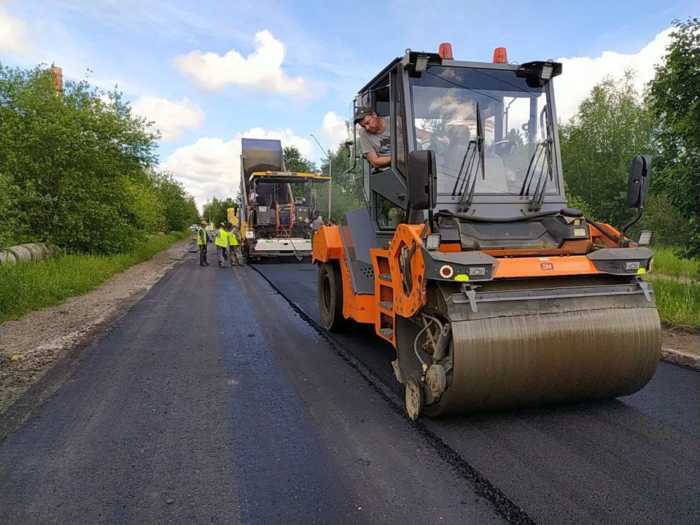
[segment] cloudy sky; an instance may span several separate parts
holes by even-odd
[[[633,67],[640,87],[653,76],[653,66],[663,56],[671,20],[700,14],[700,0],[550,2],[545,0],[509,2],[434,1],[355,1],[351,2],[239,0],[231,1],[101,0],[0,0],[0,62],[13,66],[57,63],[69,79],[84,79],[109,89],[117,84],[131,102],[134,110],[155,122],[162,135],[159,150],[162,167],[176,174],[200,205],[212,196],[233,196],[238,185],[241,136],[275,138],[298,147],[303,154],[318,162],[321,153],[309,135],[315,133],[325,147],[332,147],[345,138],[345,125],[354,92],[393,58],[407,49],[434,50],[441,41],[451,41],[458,60],[490,61],[494,46],[506,46],[511,62],[553,58],[564,62],[563,75],[555,80],[560,118],[566,121],[596,82]]]

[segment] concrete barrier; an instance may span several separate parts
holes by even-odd
[[[20,245],[12,246],[6,249],[0,251],[0,264],[14,264],[22,262],[38,261],[47,259],[57,255],[61,252],[57,247],[44,243],[26,243]]]
[[[8,250],[0,250],[0,265],[3,264],[16,264],[17,260],[15,254]]]
[[[47,247],[42,243],[28,243],[23,245],[27,249],[30,251],[31,255],[33,261],[37,261],[45,259],[49,257],[49,251]]]
[[[15,255],[16,261],[17,263],[24,262],[30,262],[32,259],[32,252],[23,245],[16,245],[18,246],[13,246],[7,249]]]

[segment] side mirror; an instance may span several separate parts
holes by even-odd
[[[651,157],[647,155],[637,155],[632,160],[628,182],[628,189],[627,202],[629,208],[639,209],[643,209],[649,187],[651,168]]]
[[[408,206],[411,211],[434,209],[436,201],[436,173],[437,175],[435,156],[432,150],[422,150],[409,152],[407,166],[407,178]]]

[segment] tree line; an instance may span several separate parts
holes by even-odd
[[[590,94],[581,104],[576,115],[570,123],[561,127],[562,161],[569,197],[594,218],[621,226],[629,217],[630,212],[626,209],[626,182],[631,157],[636,154],[652,155],[652,182],[646,212],[639,227],[656,231],[658,243],[676,247],[683,255],[700,257],[700,18],[675,22],[666,56],[643,93],[636,93],[633,87],[633,72],[627,72],[621,81],[606,80],[594,87]]]
[[[0,64],[0,247],[23,242],[52,242],[71,252],[118,253],[129,251],[149,233],[180,231],[197,220],[199,215],[193,199],[171,175],[158,170],[156,150],[158,137],[145,119],[135,116],[119,91],[106,92],[85,82],[65,82],[62,91],[57,91],[50,71],[41,67],[31,69],[11,68]]]

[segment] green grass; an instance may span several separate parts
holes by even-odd
[[[673,325],[700,328],[700,284],[687,283],[683,283],[671,280],[654,279],[653,285],[656,295],[656,299],[657,305],[662,321]]]
[[[654,253],[653,272],[661,274],[676,277],[700,280],[700,260],[696,259],[683,259],[674,254],[672,248],[660,247],[654,247],[653,251]]]
[[[57,304],[69,297],[83,294],[97,287],[113,275],[150,258],[157,253],[167,248],[180,239],[185,238],[185,234],[172,233],[165,235],[154,235],[130,253],[109,256],[91,255],[68,255],[40,262],[0,266],[0,323],[10,319],[16,319],[31,311]]]

